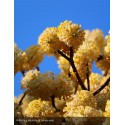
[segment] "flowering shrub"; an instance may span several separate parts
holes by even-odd
[[[21,83],[21,88],[26,90],[25,92],[14,100],[15,107],[14,111],[16,119],[17,118],[23,117],[28,118],[33,118],[46,119],[49,117],[61,117],[64,119],[59,121],[60,123],[65,122],[69,122],[76,125],[90,125],[92,121],[93,124],[100,125],[110,124],[109,120],[105,119],[106,117],[110,117],[110,69],[110,35],[105,37],[102,30],[96,29],[91,31],[83,29],[81,25],[75,24],[71,21],[64,21],[57,27],[51,27],[44,30],[40,35],[38,39],[38,45],[30,46],[27,50],[23,52],[15,43],[14,48],[14,75],[18,72],[22,72],[23,76]],[[44,54],[51,56],[55,56],[60,69],[61,69],[61,73],[55,75],[51,72],[41,73],[38,66],[44,58]],[[102,70],[102,75],[92,72],[92,64],[94,61],[98,68]],[[101,117],[105,118],[102,120],[91,120],[91,116],[95,118]],[[39,125],[39,119],[37,122]]]

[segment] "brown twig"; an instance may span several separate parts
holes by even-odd
[[[68,74],[68,77],[72,76],[71,75],[70,71]]]
[[[89,73],[88,62],[86,66],[87,66],[87,71],[86,75],[87,79],[87,86],[89,92],[90,90],[90,82],[89,77]]]
[[[37,65],[36,69],[39,71],[40,71],[40,69]]]
[[[103,85],[102,85],[93,93],[94,97],[96,95],[101,91],[109,84],[110,80],[110,75]]]
[[[78,84],[75,88],[75,90],[74,94],[76,94],[78,88]]]
[[[99,56],[96,61],[97,62],[103,59],[104,58],[103,55],[99,55]]]
[[[59,50],[58,49],[58,53],[63,56],[66,60],[70,61],[70,58],[65,55],[64,53]]]
[[[58,50],[58,53],[62,56],[67,60],[68,60],[72,68],[74,73],[75,73],[77,79],[80,85],[83,90],[87,90],[87,89],[83,83],[79,75],[74,63],[73,56],[73,50],[71,46],[70,49],[70,58],[65,55],[62,51]]]
[[[21,71],[21,72],[24,78],[25,75],[25,72],[23,71]]]
[[[60,110],[56,108],[55,103],[55,96],[53,95],[51,96],[50,96],[52,100],[52,105],[56,110],[56,112],[59,112]]]
[[[27,91],[25,91],[18,104],[18,107],[22,105],[23,100],[25,97],[27,93]]]

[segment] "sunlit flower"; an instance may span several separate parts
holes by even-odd
[[[28,104],[28,107],[25,112],[25,116],[30,117],[39,117],[37,118],[44,117],[49,117],[53,116],[54,112],[55,112],[55,108],[53,108],[51,102],[47,101],[41,101],[41,99],[37,99],[39,100],[34,100]]]
[[[104,52],[104,48],[106,44],[104,35],[102,31],[98,29],[95,29],[94,31],[93,29],[88,39],[89,41],[94,42],[95,46],[96,44],[99,49],[100,51],[100,53],[102,56]]]
[[[16,44],[14,44],[14,73],[17,73],[18,71],[22,71],[23,67],[23,65],[27,62],[27,58],[26,53],[22,51],[22,50],[18,48]]]
[[[101,81],[103,77],[100,75],[96,73],[91,73],[90,77],[89,75],[90,87],[90,89],[93,93],[96,89],[99,89],[97,88],[101,85]],[[87,80],[85,80],[85,84],[87,88]]]
[[[90,106],[94,108],[98,107],[97,106],[97,102],[96,99],[90,91],[80,90],[82,91],[77,91],[77,92],[74,96],[73,94],[73,98],[72,101],[66,103],[67,107],[64,108],[64,111],[68,110],[69,107],[84,106]]]
[[[85,37],[84,39],[85,33],[83,29],[81,29],[81,25],[75,24],[71,22],[73,21],[67,21],[67,20],[63,22],[58,26],[58,31],[57,36],[59,37],[60,41],[64,42],[64,43],[70,47],[74,47],[72,48],[77,49],[79,46],[80,45],[82,44],[85,39]]]
[[[75,86],[75,84],[69,77],[62,73],[59,74],[54,77],[55,89],[53,92],[53,94],[57,97],[61,98],[61,97],[66,99],[67,98],[73,94],[74,94]]]
[[[26,64],[23,66],[25,70],[29,70],[35,68],[33,67],[37,67],[39,63],[43,60],[44,55],[42,50],[41,47],[42,46],[37,45],[35,46],[29,46],[31,47],[27,48],[26,52],[27,58],[27,64]]]
[[[61,42],[57,36],[57,28],[53,27],[49,27],[51,28],[48,28],[45,30],[43,32],[39,37],[38,44],[41,45],[41,48],[44,53],[48,55],[53,55],[57,54],[58,49],[59,50],[63,50],[64,52],[68,51],[69,48],[62,42]]]
[[[35,97],[39,97],[43,99],[48,100],[52,94],[52,90],[53,91],[55,87],[54,84],[53,73],[49,72],[45,73],[46,74],[41,74],[40,71],[34,70],[34,71],[32,70],[27,73],[26,74],[24,78],[23,77],[21,84],[22,82],[22,88],[27,88],[29,90],[29,94]]]

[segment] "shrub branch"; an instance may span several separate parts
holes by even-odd
[[[51,96],[50,96],[52,100],[52,105],[56,110],[56,112],[59,112],[60,110],[56,108],[55,103],[55,96],[53,95]]]
[[[71,46],[70,49],[70,57],[67,57],[62,51],[58,50],[58,53],[62,56],[67,60],[68,60],[72,68],[74,73],[75,73],[77,79],[82,89],[83,90],[87,90],[87,89],[83,83],[79,75],[74,63],[73,56],[73,50]]]
[[[101,91],[109,84],[110,80],[110,75],[103,85],[102,85],[93,93],[94,97],[96,95]]]
[[[25,91],[22,97],[19,102],[18,106],[21,106],[22,104],[23,100],[25,97],[27,93],[27,91]]]
[[[87,65],[87,71],[86,75],[87,79],[87,86],[89,92],[90,90],[90,82],[89,77],[89,73],[88,62]]]

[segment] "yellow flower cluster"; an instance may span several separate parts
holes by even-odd
[[[97,108],[97,103],[96,99],[90,91],[82,90],[80,91],[76,91],[78,92],[74,95],[73,95],[72,99],[73,98],[72,100],[66,103],[67,107],[64,108],[64,111],[68,111],[70,109],[68,108],[79,106],[89,106],[95,108]]]
[[[17,73],[19,71],[24,71],[32,69],[38,66],[38,65],[42,60],[44,55],[41,49],[41,46],[37,45],[31,46],[24,52],[21,50],[15,45],[14,46],[14,72]]]
[[[34,70],[30,70],[25,76],[22,80],[22,88],[27,88],[29,90],[29,94],[35,97],[39,97],[43,99],[48,100],[52,94],[53,90],[55,90],[53,74],[54,73],[48,72],[44,74],[41,74],[40,71]]]
[[[103,117],[103,112],[100,110],[98,110],[89,106],[77,106],[75,107],[69,107],[68,111],[66,111],[66,113],[64,115],[65,119],[71,123],[75,124],[76,125],[82,125],[86,124],[84,125],[92,124],[96,124],[100,123],[99,120],[98,121],[99,117]],[[96,120],[95,121],[96,116],[98,119]]]
[[[90,85],[90,91],[94,92],[101,84],[101,81],[103,77],[100,75],[96,73],[91,73],[89,77]],[[87,80],[85,80],[85,84],[87,88]]]
[[[25,78],[24,76],[21,82],[22,86],[22,88],[32,88],[36,87],[40,84],[41,80],[41,75],[40,71],[35,70],[31,70],[27,72],[25,76]]]
[[[104,114],[105,117],[110,117],[110,100],[107,100],[107,101]]]
[[[60,50],[64,52],[65,54],[69,54],[69,47],[73,47],[74,51],[75,50],[82,44],[85,39],[85,37],[84,39],[85,33],[83,29],[81,29],[81,26],[77,24],[72,23],[72,21],[67,21],[67,20],[63,22],[56,28],[57,27],[52,27],[45,29],[41,35],[40,35],[38,40],[38,44],[42,46],[41,47],[45,54],[50,55],[50,56],[57,55],[57,51]]]
[[[36,45],[32,46],[29,46],[31,47],[27,48],[26,52],[27,58],[27,65],[24,66],[25,71],[26,70],[29,70],[34,68],[38,66],[38,64],[42,61],[44,56],[43,52],[41,48],[42,47],[38,45],[34,46]]]
[[[106,37],[107,41],[107,45],[105,47],[105,52],[107,56],[110,56],[110,35],[109,35]]]
[[[89,41],[90,43],[89,38],[90,34],[91,34],[90,30],[85,30],[85,41]]]
[[[21,84],[22,82],[22,88],[27,88],[29,90],[29,94],[35,97],[39,97],[46,100],[50,99],[50,96],[54,95],[56,97],[60,97],[58,98],[64,97],[62,98],[67,98],[74,93],[75,85],[71,80],[71,79],[67,77],[63,74],[62,73],[57,75],[58,76],[54,76],[53,73],[49,72],[45,73],[46,74],[41,74],[40,71],[34,70],[30,70],[30,71],[26,73],[25,77],[23,77]]]
[[[59,49],[65,52],[66,50],[67,52],[69,48],[62,42],[61,42],[57,36],[57,28],[55,27],[52,27],[48,28],[45,30],[43,32],[39,37],[38,42],[39,45],[41,45],[42,52],[43,50],[45,54],[49,55],[53,55],[57,54],[57,50]]]
[[[66,105],[65,106],[66,102],[63,98],[59,99],[60,98],[55,98],[55,104],[56,108],[61,110],[61,113],[63,109]]]
[[[25,52],[24,52],[20,49],[18,48],[16,44],[14,44],[14,74],[18,72],[19,71],[21,71],[23,66],[26,62],[27,57]]]
[[[72,80],[71,82],[71,79],[66,76],[64,75],[66,74],[61,73],[59,74],[58,75],[54,77],[55,89],[53,93],[56,97],[62,98],[66,99],[67,98],[71,95],[74,94],[75,88],[75,84]]]
[[[97,62],[96,63],[97,67],[101,69],[103,71],[108,72],[108,71],[110,68],[110,36],[109,34],[106,38],[106,44],[107,44],[104,48],[104,50],[103,59]]]
[[[79,48],[77,52],[76,51],[76,55],[77,59],[79,57],[81,57],[82,60],[80,61],[91,62],[92,62],[96,60],[99,56],[99,49],[98,48],[94,43],[90,42],[84,42]],[[74,59],[75,61],[75,56]]]
[[[97,101],[98,107],[98,109],[102,109],[100,110],[105,111],[105,106],[108,99],[109,101],[110,97],[110,85],[109,85],[103,89],[100,93],[97,93],[99,94],[95,96]],[[104,76],[100,82],[100,87],[103,83],[104,85],[104,82],[107,80],[108,76],[105,77]]]
[[[104,48],[106,44],[104,35],[102,31],[98,29],[94,29],[96,30],[92,30],[92,31],[88,36],[88,41],[90,41],[94,43],[99,49],[100,50],[100,54],[103,55],[104,51]]]
[[[69,109],[69,111],[64,114],[65,117],[102,117],[103,116],[103,112],[100,110],[98,110],[89,106],[77,106],[75,107],[69,107],[68,111]]]
[[[52,117],[54,115],[55,109],[54,107],[53,109],[51,102],[47,101],[41,101],[41,99],[37,99],[39,100],[34,100],[29,103],[27,108],[25,112],[25,116],[30,117],[39,117],[37,118],[44,117]]]
[[[60,42],[57,36],[57,28],[53,27],[49,28],[48,28],[45,30],[43,32],[39,37],[38,44],[41,45],[42,50],[46,53],[46,54],[51,55],[51,53],[56,53],[57,51],[60,47]]]
[[[58,31],[57,36],[59,37],[60,41],[64,42],[67,46],[72,47],[75,49],[77,49],[79,46],[80,45],[82,44],[85,39],[85,37],[84,39],[85,33],[83,29],[81,29],[81,25],[71,23],[73,22],[71,21],[67,21],[67,20],[63,22],[58,26]]]

